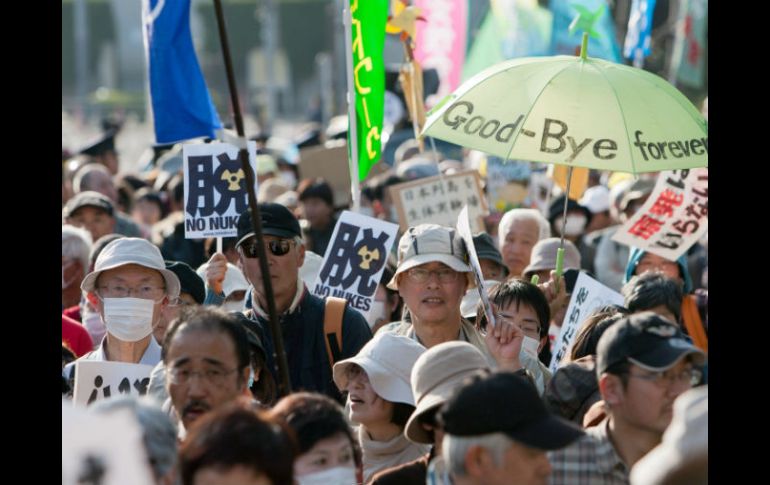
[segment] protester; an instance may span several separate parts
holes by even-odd
[[[548,221],[544,218],[540,212],[534,209],[526,209],[516,208],[505,213],[499,222],[498,229],[499,246],[504,261],[509,271],[509,277],[518,277],[522,275],[525,268],[529,265],[532,249],[538,241],[550,237],[551,231]]]

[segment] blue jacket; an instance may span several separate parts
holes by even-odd
[[[626,268],[623,284],[627,283],[634,274],[635,269],[638,262],[647,252],[639,248],[631,247],[631,250]],[[687,264],[687,258],[686,253],[681,256],[676,261],[679,266],[684,281],[683,294],[690,294],[693,290],[692,280],[690,276]]]
[[[281,314],[278,318],[283,338],[289,370],[289,376],[292,392],[303,391],[319,392],[333,398],[342,403],[343,399],[332,379],[332,370],[329,364],[323,331],[325,300],[313,295],[305,288],[302,296],[294,311]],[[373,336],[364,316],[356,310],[346,306],[343,316],[342,329],[342,344],[341,355],[334,361],[339,361],[356,355],[359,351]],[[274,357],[274,344],[267,320],[255,314],[253,310],[248,310],[245,315],[252,321],[266,351],[268,368],[277,382],[280,382]]]

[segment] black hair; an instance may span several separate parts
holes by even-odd
[[[538,318],[540,325],[540,333],[539,335],[541,339],[547,336],[551,315],[547,299],[539,287],[521,279],[513,278],[492,287],[489,293],[489,301],[499,307],[506,307],[513,303],[517,304],[517,309],[523,303],[530,306],[535,312]],[[480,302],[477,312],[476,327],[483,330],[486,326],[488,321],[483,308],[483,303]]]
[[[413,406],[406,403],[397,402],[393,402],[393,410],[390,422],[397,425],[400,429],[404,429],[410,417],[416,408]]]
[[[304,392],[298,392],[289,395],[281,399],[271,410],[271,416],[283,420],[295,434],[300,455],[306,453],[320,441],[341,433],[349,439],[353,448],[356,466],[360,466],[362,462],[361,452],[352,430],[345,417],[343,408],[330,397],[316,393]]]
[[[569,354],[569,361],[574,361],[588,355],[596,355],[598,342],[603,333],[612,325],[630,313],[626,308],[616,305],[608,305],[595,310],[586,318],[580,326]]]
[[[265,414],[261,414],[238,403],[231,403],[204,416],[200,420],[190,432],[179,450],[179,467],[183,485],[192,485],[198,472],[203,469],[212,468],[225,471],[237,466],[243,466],[253,471],[257,476],[264,475],[274,484],[286,484],[293,483],[293,461],[295,457],[296,449],[289,435],[282,425],[270,421]]]
[[[199,331],[211,333],[221,333],[229,336],[233,343],[237,360],[237,368],[240,372],[250,364],[250,353],[248,339],[246,331],[242,326],[237,317],[218,308],[199,306],[192,306],[181,310],[179,315],[171,324],[163,343],[161,355],[164,364],[168,365],[167,356],[176,334],[180,332]]]
[[[663,305],[676,317],[677,323],[680,319],[683,296],[682,284],[660,273],[654,272],[645,272],[644,274],[632,277],[630,281],[623,286],[622,291],[626,307],[633,313],[648,310]]]
[[[324,201],[329,206],[334,207],[334,201],[332,188],[324,178],[317,178],[302,180],[297,189],[298,197],[301,202],[309,198],[318,198]]]

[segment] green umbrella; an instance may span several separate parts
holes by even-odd
[[[708,166],[708,137],[706,120],[684,95],[661,77],[640,69],[586,56],[587,36],[584,32],[580,56],[558,56],[514,59],[497,64],[474,76],[445,98],[430,112],[421,136],[431,136],[502,157],[604,170],[637,173]],[[562,246],[557,257],[557,274],[561,274]]]
[[[647,71],[581,55],[523,58],[502,62],[474,76],[445,98],[430,114],[421,133],[501,157],[613,171],[637,173],[708,166],[707,122],[687,98],[665,80]]]

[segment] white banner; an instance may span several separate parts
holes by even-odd
[[[75,367],[74,401],[76,405],[86,406],[96,400],[100,400],[121,395],[127,395],[140,396],[146,394],[153,366],[120,362],[78,360]]]
[[[135,416],[128,409],[119,409],[103,415],[89,412],[85,409],[74,407],[70,401],[62,401],[62,485],[72,485],[85,483],[107,485],[149,485],[154,483],[143,440],[143,431]]]
[[[571,348],[578,331],[587,316],[591,314],[594,310],[603,306],[613,304],[623,306],[624,302],[622,295],[605,286],[581,271],[576,281],[559,335],[554,344],[554,350],[549,368],[552,373],[556,371],[564,355],[568,354]]]
[[[675,261],[703,236],[708,231],[708,168],[696,168],[661,172],[658,177],[654,191],[641,208],[615,234],[612,239],[625,245],[637,247],[670,260]]]
[[[419,224],[430,223],[453,227],[456,223],[463,206],[468,205],[471,229],[475,232],[484,231],[483,217],[489,214],[487,202],[482,192],[479,174],[475,169],[450,175],[427,177],[389,187],[391,198],[396,207],[402,231]]]
[[[245,175],[238,157],[238,147],[222,143],[183,145],[184,199],[185,237],[189,239],[213,237],[237,237],[237,223],[240,215],[248,210],[248,198]],[[249,162],[254,174],[254,189],[257,193],[256,166],[256,142],[250,141],[246,144],[249,155]]]
[[[464,206],[458,217],[457,224],[457,230],[459,235],[463,238],[468,252],[470,265],[476,281],[476,288],[483,303],[487,319],[493,329],[496,325],[496,322],[493,310],[483,283],[483,274],[473,241],[468,218],[468,206]]]
[[[390,250],[395,242],[398,230],[398,225],[349,211],[344,211],[338,220],[326,251],[320,272],[310,290],[315,295],[321,297],[332,296],[346,299],[351,306],[367,317],[372,308],[375,293],[387,261]]]

